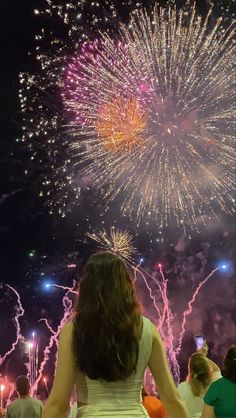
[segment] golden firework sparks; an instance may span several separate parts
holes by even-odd
[[[128,151],[132,150],[136,146],[140,146],[142,143],[142,135],[144,134],[148,119],[147,112],[141,109],[137,99],[134,97],[129,99],[121,98],[114,99],[109,103],[104,104],[102,108],[100,109],[96,127],[97,132],[104,142],[104,146],[109,149],[114,149]]]
[[[100,249],[114,253],[125,261],[132,262],[134,256],[137,251],[133,244],[133,240],[131,236],[128,231],[115,230],[113,227],[108,234],[104,229],[96,233],[87,233],[87,236],[91,239],[99,243]]]

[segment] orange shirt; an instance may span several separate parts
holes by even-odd
[[[167,417],[167,413],[165,408],[162,402],[157,398],[153,396],[148,396],[145,396],[143,400],[143,405],[147,411],[148,415],[149,413],[150,418],[165,418]]]

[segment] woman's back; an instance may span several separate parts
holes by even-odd
[[[86,266],[84,275],[80,282],[79,295],[74,320],[66,325],[60,333],[58,348],[58,359],[55,377],[51,392],[43,414],[43,418],[66,418],[68,414],[69,402],[74,385],[76,385],[78,394],[79,416],[84,418],[93,417],[108,417],[112,418],[127,417],[149,417],[141,404],[141,390],[145,369],[149,366],[158,389],[171,417],[187,418],[186,411],[178,393],[169,369],[167,360],[161,337],[157,329],[151,322],[140,315],[140,308],[135,296],[135,291],[132,280],[127,267],[119,257],[110,253],[97,253],[90,258]]]
[[[202,416],[202,412],[204,403],[204,396],[205,392],[206,391],[202,392],[200,396],[194,396],[189,382],[183,382],[178,386],[178,390],[188,410],[189,416],[191,418],[197,418]],[[212,379],[211,381],[213,382],[221,378],[221,374],[218,372],[214,372],[212,375]]]
[[[190,384],[187,382],[183,382],[178,386],[178,390],[187,408],[189,415],[190,418],[197,418],[201,417],[204,402],[203,401],[203,395],[201,396],[194,396],[191,389]]]
[[[151,323],[147,318],[143,317],[143,326],[141,338],[139,342],[139,354],[136,372],[131,375],[130,377],[123,381],[109,382],[98,380],[92,380],[79,372],[76,378],[76,384],[78,396],[78,404],[81,405],[85,404],[79,408],[79,414],[84,418],[96,416],[99,417],[110,417],[114,418],[124,416],[146,417],[148,416],[142,405],[141,395],[141,391],[145,370],[148,364],[152,349],[152,338]]]

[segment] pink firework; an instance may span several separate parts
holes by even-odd
[[[4,362],[15,350],[18,344],[22,341],[24,341],[24,337],[21,333],[20,318],[23,317],[23,316],[25,312],[23,307],[22,304],[20,296],[16,289],[11,286],[7,284],[6,283],[6,287],[11,290],[16,297],[17,301],[17,312],[14,318],[16,333],[15,341],[12,343],[11,348],[1,357],[0,355],[0,367]]]
[[[84,174],[93,176],[93,185],[103,190],[104,198],[111,202],[118,197],[122,215],[132,216],[138,224],[149,216],[159,220],[160,226],[167,226],[173,219],[183,228],[198,229],[200,224],[205,223],[210,214],[216,217],[223,212],[232,213],[234,204],[233,189],[233,163],[235,152],[233,148],[233,121],[234,81],[233,56],[235,46],[233,40],[233,28],[229,27],[224,33],[219,19],[213,29],[208,28],[211,11],[205,20],[198,17],[194,6],[189,14],[187,28],[185,12],[170,8],[153,10],[152,18],[145,12],[135,12],[128,27],[122,26],[117,40],[106,34],[92,42],[85,43],[69,60],[62,91],[63,104],[70,120],[66,129],[71,136],[71,148],[76,162]]]

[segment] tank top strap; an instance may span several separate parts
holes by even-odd
[[[152,325],[151,321],[147,318],[143,316],[142,318],[143,320],[143,328],[141,340],[140,342],[142,347],[142,351],[144,355],[145,359],[145,362],[148,363],[152,350]]]

